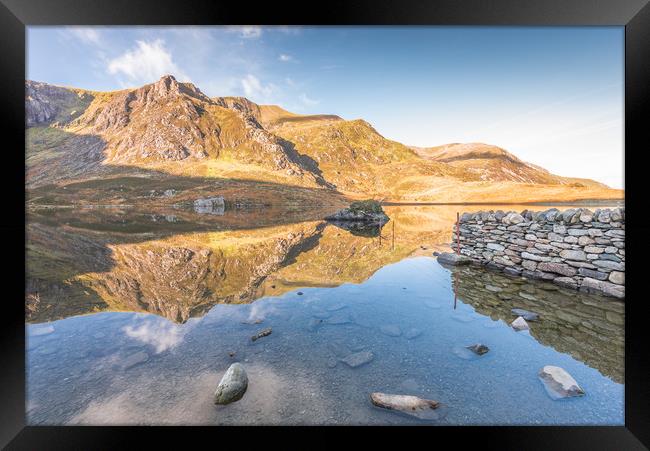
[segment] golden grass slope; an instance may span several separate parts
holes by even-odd
[[[369,197],[396,202],[519,202],[623,198],[623,190],[613,190],[595,181],[554,175],[540,167],[525,162],[503,149],[482,143],[452,144],[429,148],[413,148],[385,138],[363,119],[346,120],[334,115],[302,115],[290,112],[276,105],[259,105],[243,97],[207,97],[191,83],[179,83],[170,75],[141,88],[102,93],[66,88],[75,95],[64,96],[56,120],[27,128],[27,186],[40,186],[51,183],[63,184],[84,179],[130,175],[141,176],[149,171],[176,177],[200,177],[271,182],[288,186],[320,188],[324,197],[335,190],[351,198]]]

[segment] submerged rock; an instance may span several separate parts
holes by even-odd
[[[144,351],[139,351],[126,357],[122,363],[122,366],[125,370],[145,362],[149,360],[149,354]]]
[[[512,314],[523,318],[524,320],[529,321],[536,321],[539,319],[539,315],[537,313],[528,311],[524,309],[514,308],[512,309],[511,310]]]
[[[519,316],[511,323],[511,327],[517,331],[525,330],[529,330],[530,329],[528,324],[523,317]]]
[[[438,414],[431,411],[438,408],[440,404],[437,401],[425,399],[410,395],[402,395],[388,394],[375,392],[370,394],[370,398],[373,405],[385,409],[398,411],[422,419],[438,419]]]
[[[437,261],[442,264],[455,266],[456,265],[464,265],[468,264],[472,261],[466,256],[454,253],[442,253],[437,256]]]
[[[539,379],[543,382],[548,394],[554,399],[559,399],[571,397],[582,396],[585,394],[584,390],[580,387],[573,377],[561,367],[547,365],[542,368],[539,373]]]
[[[272,328],[266,328],[259,332],[255,335],[250,338],[252,339],[250,340],[255,341],[260,338],[270,335],[272,332]]]
[[[393,337],[397,337],[401,336],[402,333],[400,328],[396,325],[388,324],[390,325],[383,325],[380,327],[380,331],[384,334]]]
[[[489,353],[489,348],[485,345],[479,343],[469,346],[465,347],[478,355],[482,355],[487,353],[488,351]]]
[[[240,363],[233,363],[227,370],[218,385],[214,395],[214,403],[222,405],[231,403],[242,398],[247,389],[248,383],[248,378],[245,370]]]
[[[423,332],[423,330],[418,328],[409,328],[405,333],[405,337],[410,340],[419,337]]]
[[[363,365],[370,362],[374,359],[374,354],[369,351],[360,351],[362,352],[357,352],[349,355],[339,360],[345,363],[350,367],[355,368]]]

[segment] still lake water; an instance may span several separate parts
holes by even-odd
[[[29,424],[343,424],[521,425],[558,424],[624,425],[624,304],[614,300],[472,267],[446,268],[437,263],[431,252],[448,248],[456,212],[484,209],[522,210],[531,206],[404,206],[384,208],[392,219],[378,236],[363,236],[320,221],[321,213],[269,215],[227,211],[220,217],[177,212],[153,213],[126,211],[52,211],[28,217],[27,280],[27,418]],[[414,395],[442,402],[438,420],[424,421],[374,407],[368,397],[373,391]],[[587,393],[583,398],[551,400],[536,374],[545,365],[561,366],[573,376]],[[242,400],[226,406],[213,406],[213,393],[223,373],[233,361],[243,363],[249,378],[249,388]],[[509,309],[522,308],[540,313],[540,321],[530,322],[531,332],[516,332],[508,325],[514,318]],[[354,369],[341,360],[362,350],[372,353],[372,360]],[[478,358],[464,347],[480,342],[491,350]],[[270,326],[273,333],[254,342],[250,336]]]

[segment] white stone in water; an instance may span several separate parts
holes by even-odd
[[[425,399],[410,395],[402,395],[388,394],[375,392],[370,395],[371,401],[375,406],[390,410],[395,410],[423,419],[438,419],[438,415],[433,411],[439,407],[439,402],[432,400]]]
[[[529,330],[529,326],[528,324],[523,317],[519,316],[511,323],[511,327],[517,331],[525,330]]]
[[[218,385],[214,395],[214,404],[228,404],[236,401],[242,398],[247,389],[248,383],[248,378],[245,370],[240,363],[233,363],[227,370]]]
[[[539,373],[539,376],[545,387],[549,396],[554,399],[559,399],[578,396],[583,396],[585,393],[572,376],[561,367],[547,365],[542,368]]]

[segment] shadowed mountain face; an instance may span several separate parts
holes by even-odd
[[[472,305],[476,311],[489,317],[509,323],[517,317],[510,310],[514,308],[523,309],[540,314],[540,321],[531,322],[530,334],[542,344],[571,355],[575,358],[598,370],[605,375],[620,383],[624,383],[624,303],[596,295],[581,293],[546,282],[531,282],[521,278],[515,278],[474,266],[452,267],[452,283],[459,300]]]
[[[454,144],[428,149],[412,148],[385,138],[364,119],[346,120],[334,115],[298,115],[274,105],[260,105],[240,97],[208,97],[190,83],[178,83],[173,76],[164,76],[159,81],[138,88],[112,92],[95,92],[26,81],[27,137],[27,186],[32,189],[52,184],[58,185],[126,176],[144,178],[156,174],[173,184],[176,177],[185,177],[274,183],[285,186],[318,189],[313,203],[328,202],[332,195],[342,193],[351,198],[370,197],[396,201],[422,202],[505,202],[621,198],[623,193],[592,181],[556,176],[543,169],[521,161],[503,149],[482,144]]]

